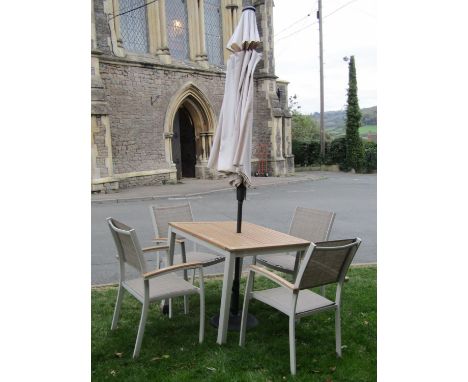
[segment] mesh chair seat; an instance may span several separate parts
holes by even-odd
[[[291,306],[293,299],[293,293],[290,291],[282,287],[252,292],[252,297],[269,305],[277,309],[288,316],[291,311]],[[309,290],[300,290],[296,307],[296,315],[300,315],[302,313],[309,312],[327,307],[331,307],[336,305],[334,302],[324,297]]]
[[[186,255],[187,262],[201,262],[204,267],[216,264],[221,262],[225,260],[225,257],[214,254],[203,252],[187,252]],[[174,255],[174,264],[182,263],[182,254]]]
[[[149,280],[149,297],[150,301],[161,300],[168,297],[174,297],[192,294],[199,294],[199,289],[182,278],[173,273],[161,276]],[[142,278],[138,278],[136,279],[128,280],[123,282],[124,287],[139,300],[143,303],[144,297],[144,282]]]
[[[257,256],[257,263],[262,265],[267,266],[281,272],[289,273],[293,273],[295,264],[296,257],[291,255],[283,254],[276,254],[278,255],[262,256]]]

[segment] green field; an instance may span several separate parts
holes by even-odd
[[[362,126],[359,128],[359,132],[362,137],[362,135],[366,135],[369,133],[373,134],[377,134],[377,125],[364,125],[366,126]]]

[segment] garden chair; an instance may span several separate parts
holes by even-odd
[[[169,245],[168,230],[168,222],[189,222],[194,221],[190,203],[186,203],[181,205],[175,205],[163,206],[153,205],[149,206],[155,235],[154,242]],[[204,268],[221,262],[225,260],[223,256],[216,254],[207,253],[198,251],[194,244],[194,251],[187,251],[184,238],[180,237],[176,237],[176,244],[180,244],[181,254],[174,254],[174,259],[173,264],[179,263],[196,262],[200,262]],[[184,298],[184,310],[186,314],[189,311],[188,296]],[[172,318],[172,300],[169,300],[169,317]],[[188,282],[187,270],[184,270],[184,279]],[[195,269],[193,269],[192,280],[193,285],[195,278]],[[163,311],[165,311],[163,306]]]
[[[143,304],[133,358],[138,357],[143,339],[149,304],[163,299],[194,294],[200,294],[200,317],[199,342],[202,343],[204,338],[205,310],[204,285],[202,264],[194,262],[170,266],[163,269],[148,271],[143,253],[160,250],[163,246],[159,246],[142,249],[137,236],[135,230],[112,218],[106,218],[116,246],[120,265],[120,276],[118,292],[112,323],[111,330],[115,330],[118,322],[123,297],[125,289]],[[199,289],[175,274],[175,270],[199,269]],[[126,279],[126,265],[136,269],[139,273],[139,277],[130,280]]]
[[[290,225],[289,234],[293,236],[307,240],[313,243],[320,242],[328,240],[336,213],[301,207],[297,207],[295,211]],[[288,254],[276,254],[278,255],[260,256],[256,257],[256,262],[271,269],[296,276],[300,260],[300,256],[292,256]]]
[[[150,208],[150,212],[152,219],[155,236],[154,242],[161,243],[169,244],[168,231],[168,222],[190,222],[194,221],[190,203],[180,205],[163,206],[151,205]],[[180,245],[181,250],[181,254],[175,254],[173,263],[198,262],[202,263],[203,267],[207,267],[221,262],[226,259],[222,256],[215,254],[200,252],[195,246],[193,251],[187,251],[184,238],[176,237],[176,243]],[[195,270],[192,279],[192,284],[195,276]],[[186,274],[185,279],[187,280]]]
[[[341,358],[341,322],[340,318],[341,296],[345,275],[361,242],[360,238],[351,239],[311,243],[298,270],[294,284],[266,269],[253,264],[249,268],[249,273],[245,293],[241,324],[239,346],[245,346],[246,319],[248,312],[249,302],[252,298],[256,299],[272,307],[289,316],[290,369],[292,375],[296,375],[295,325],[298,318],[310,315],[327,310],[335,310],[335,334],[336,342],[335,346],[337,355]],[[276,283],[279,287],[263,290],[253,291],[253,281],[256,273],[265,277]],[[333,283],[337,284],[335,300],[330,300],[308,289]]]

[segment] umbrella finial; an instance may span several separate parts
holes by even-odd
[[[247,10],[254,10],[252,11],[256,12],[256,8],[253,6],[247,6],[243,8],[242,12],[243,12]]]

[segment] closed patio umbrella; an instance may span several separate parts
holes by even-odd
[[[228,59],[226,70],[226,76],[225,91],[217,129],[213,142],[207,166],[227,175],[231,178],[229,183],[237,188],[238,209],[237,214],[237,232],[241,234],[242,212],[242,204],[246,196],[246,188],[251,185],[251,162],[254,84],[253,77],[256,66],[263,55],[254,49],[259,46],[260,42],[254,7],[249,6],[244,8],[239,22],[227,45],[227,49],[234,53]],[[230,318],[230,329],[238,325],[231,325],[231,321],[235,321],[238,316],[240,267],[240,260],[236,258],[236,271],[233,286],[233,291],[231,307],[232,320]]]

